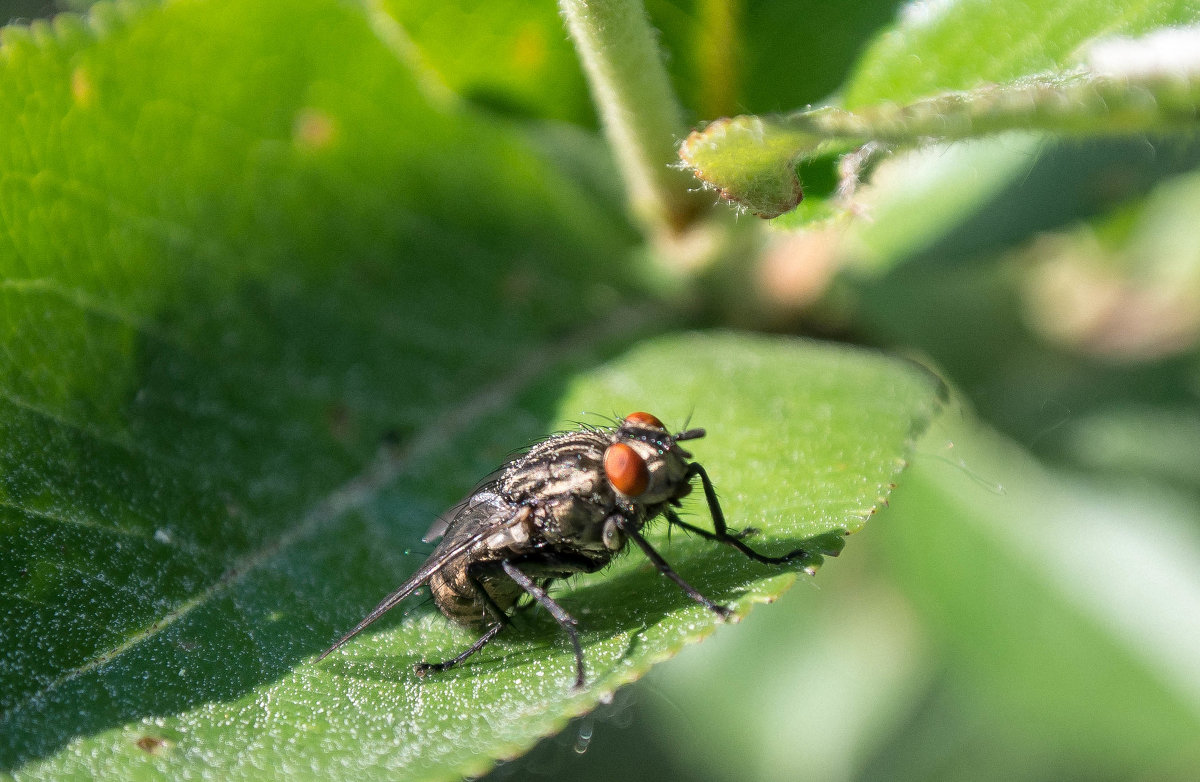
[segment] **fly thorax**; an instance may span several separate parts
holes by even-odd
[[[565,494],[556,498],[544,508],[544,535],[547,540],[574,549],[589,551],[606,551],[603,535],[604,520],[612,510],[611,494],[607,502],[598,502],[594,495]]]

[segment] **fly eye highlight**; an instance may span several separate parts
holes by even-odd
[[[634,412],[625,417],[624,423],[633,425],[663,429],[666,428],[657,417],[649,413],[640,411]]]
[[[626,496],[636,497],[645,492],[649,484],[650,476],[649,469],[644,459],[630,446],[624,443],[615,443],[607,448],[604,455],[603,464],[605,475],[614,488]]]

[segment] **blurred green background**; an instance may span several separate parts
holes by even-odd
[[[926,780],[1195,779],[1200,760],[1200,234],[1200,143],[1194,134],[1058,140],[1014,135],[888,157],[878,164],[860,222],[811,229],[785,217],[769,230],[773,249],[733,267],[741,285],[730,302],[729,269],[704,270],[686,283],[649,277],[657,296],[689,300],[689,326],[739,326],[880,347],[933,366],[955,388],[958,406],[923,438],[890,503],[814,581],[800,583],[775,605],[685,651],[521,759],[498,765],[495,779]],[[828,99],[935,4],[651,0],[647,8],[690,123],[736,113],[785,111]],[[591,157],[590,134],[599,133],[586,85],[554,4],[383,1],[430,70],[483,119],[533,137],[603,200],[620,193],[606,161]],[[989,27],[1005,52],[1044,33],[1046,58],[1072,47],[1071,13],[1121,15],[1122,3],[1062,3],[1063,24],[1017,34]],[[76,4],[0,4],[0,19],[30,18]],[[976,3],[946,3],[980,25],[995,23]],[[1165,21],[1200,17],[1186,2],[1163,12]],[[926,57],[973,56],[935,42]],[[822,172],[813,171],[811,197],[822,197]]]

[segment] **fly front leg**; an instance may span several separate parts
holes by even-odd
[[[451,659],[436,663],[421,662],[414,665],[414,673],[423,678],[429,671],[440,672],[455,667],[477,652],[498,635],[510,622],[509,618],[502,609],[498,606],[479,580],[476,566],[468,567],[467,576],[468,581],[483,604],[486,614],[491,615],[492,621],[479,639],[463,652]]]
[[[738,533],[730,533],[728,528],[714,488],[705,470],[700,464],[694,462],[689,465],[686,475],[687,481],[696,476],[700,477],[713,522],[715,533],[703,529],[682,521],[672,509],[666,507],[664,514],[670,523],[708,539],[732,546],[753,560],[767,564],[782,564],[807,556],[810,552],[802,548],[794,550],[782,556],[774,557],[763,554],[751,548],[743,542],[742,538],[754,532],[751,528]]]
[[[576,661],[576,674],[575,689],[583,688],[585,681],[584,659],[577,629],[577,621],[564,609],[546,593],[545,589],[523,572],[511,561],[505,560],[500,563],[506,574],[541,606],[547,610],[569,637],[574,650]]]
[[[734,612],[728,607],[715,603],[706,597],[684,580],[663,558],[636,529],[622,518],[617,523],[623,533],[640,548],[662,574],[674,581],[683,591],[690,598],[711,610],[723,619],[728,619]]]

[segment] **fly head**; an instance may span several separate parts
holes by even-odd
[[[684,497],[691,491],[689,467],[690,453],[678,445],[679,441],[704,437],[704,429],[691,429],[673,436],[656,416],[643,412],[634,412],[627,416],[614,433],[614,440],[604,453],[603,466],[605,476],[619,497],[630,504],[645,506],[654,506]]]

